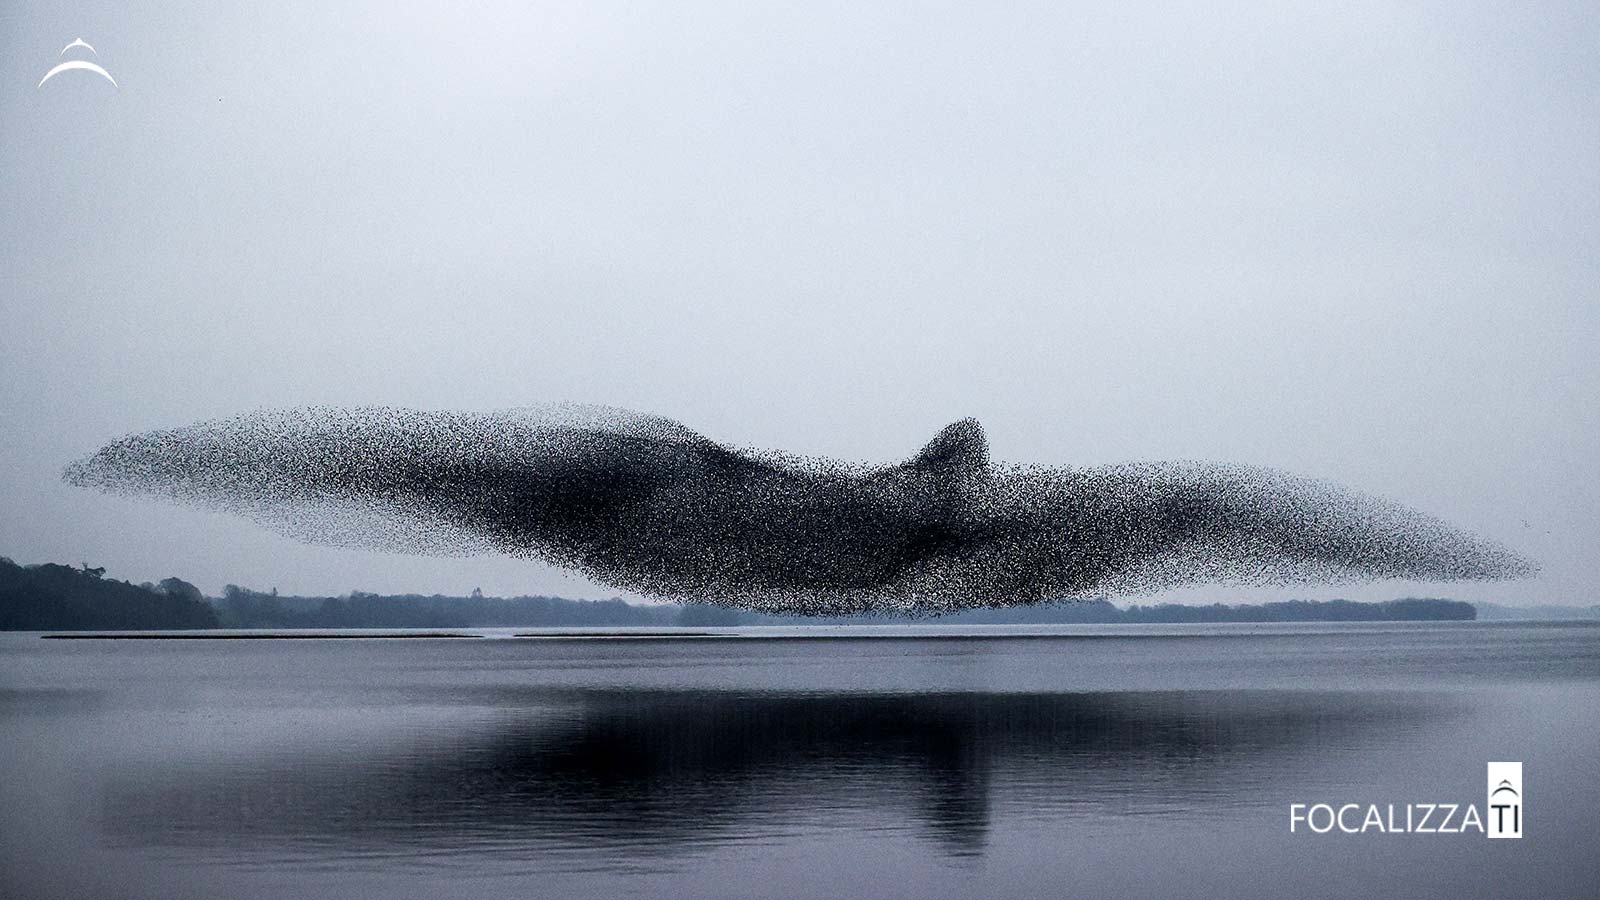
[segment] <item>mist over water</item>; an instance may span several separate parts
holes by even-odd
[[[0,636],[0,799],[14,823],[0,838],[5,890],[17,896],[619,896],[819,897],[1136,895],[1333,896],[1355,893],[1436,896],[1574,895],[1600,875],[1591,849],[1600,758],[1593,721],[1600,710],[1600,627],[1578,624],[1428,624],[971,629],[985,637],[881,640],[906,629],[845,629],[846,640],[42,641],[31,635]],[[1481,835],[1289,834],[1289,803],[1483,803],[1484,762],[1522,759],[1527,769],[1527,838],[1490,842]],[[1053,639],[993,640],[992,634],[1043,631]]]

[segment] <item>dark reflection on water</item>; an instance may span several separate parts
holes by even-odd
[[[726,844],[776,842],[803,830],[900,829],[916,835],[948,858],[983,854],[997,806],[1028,815],[1073,816],[1152,813],[1173,816],[1259,799],[1262,782],[1291,777],[1297,789],[1312,783],[1299,759],[1308,751],[1383,741],[1460,713],[1448,696],[1428,692],[1202,691],[1025,694],[973,692],[923,694],[529,688],[492,691],[492,720],[456,728],[430,727],[407,741],[354,745],[281,759],[245,758],[119,770],[104,783],[103,828],[121,845],[213,850],[234,859],[252,854],[312,857],[545,850],[569,868],[645,861]]]
[[[1600,627],[1452,624],[1403,627],[1112,629],[1091,638],[802,641],[50,641],[0,634],[0,898],[529,897],[893,898],[1138,897],[1589,896],[1600,875],[1594,848],[1600,778]],[[1291,803],[1483,802],[1486,760],[1525,762],[1527,839],[1290,833]]]

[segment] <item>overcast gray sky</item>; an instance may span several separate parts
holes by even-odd
[[[603,403],[672,416],[720,441],[876,462],[906,457],[950,420],[978,417],[999,460],[1073,466],[1162,457],[1234,461],[1284,468],[1388,496],[1512,545],[1546,566],[1539,580],[1513,584],[1187,590],[1177,599],[1429,595],[1522,602],[1594,602],[1600,369],[1600,20],[1591,4],[1103,4],[336,4],[92,3],[0,6],[0,553],[22,561],[88,561],[134,582],[178,573],[213,593],[229,582],[293,592],[387,591],[614,594],[536,563],[489,557],[438,560],[305,546],[225,515],[75,490],[58,481],[62,465],[123,434],[279,405],[372,404],[483,410],[553,401]],[[80,35],[122,87],[77,70],[34,85]]]

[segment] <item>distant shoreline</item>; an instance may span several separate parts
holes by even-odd
[[[1288,635],[1337,637],[1352,632],[1336,626],[1525,625],[1593,624],[1600,628],[1600,620],[1579,619],[1564,621],[1543,620],[1482,622],[1450,620],[1427,621],[1219,623],[1154,623],[1097,625],[928,627],[909,623],[896,626],[741,626],[734,630],[714,632],[688,631],[665,626],[613,631],[528,632],[493,634],[426,631],[402,632],[350,629],[305,633],[264,630],[253,633],[207,629],[161,632],[76,631],[38,634],[43,640],[178,641],[296,641],[323,640],[344,641],[412,639],[510,641],[537,643],[709,643],[972,642],[1134,642],[1176,640],[1250,640]],[[1077,632],[1056,630],[1087,627],[1113,628],[1119,631]],[[1017,627],[1051,629],[1035,631],[997,630]]]
[[[476,591],[466,596],[381,595],[359,592],[337,597],[286,596],[229,585],[220,597],[205,597],[197,587],[176,577],[141,586],[104,577],[104,569],[47,564],[23,566],[0,557],[0,631],[135,632],[210,630],[390,629],[391,635],[343,635],[343,639],[422,636],[463,637],[457,630],[476,628],[528,628],[528,635],[566,640],[583,639],[575,634],[533,635],[537,629],[692,628],[912,625],[935,628],[974,625],[1232,624],[1511,620],[1600,619],[1600,607],[1520,608],[1436,598],[1403,598],[1379,602],[1340,600],[1198,605],[1166,604],[1118,606],[1103,598],[962,611],[932,618],[889,615],[821,617],[776,616],[707,604],[636,604],[621,600],[574,600],[549,596],[491,597]],[[217,639],[266,639],[269,635],[217,634]],[[313,635],[277,635],[290,640]]]

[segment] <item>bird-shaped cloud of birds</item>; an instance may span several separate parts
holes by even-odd
[[[726,446],[666,418],[601,407],[563,405],[492,413],[435,412],[388,408],[308,408],[272,411],[125,437],[66,468],[68,483],[112,492],[155,495],[245,516],[308,542],[434,554],[504,553],[578,570],[600,583],[656,597],[714,603],[768,612],[829,615],[873,612],[932,613],[1088,596],[1144,593],[1196,583],[1279,584],[1397,579],[1428,581],[1508,579],[1531,575],[1536,568],[1518,554],[1408,508],[1319,481],[1260,468],[1225,464],[1147,463],[1070,469],[995,464],[976,420],[956,421],[904,462],[876,467]]]

